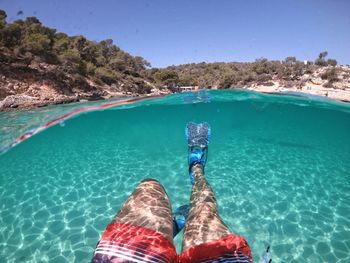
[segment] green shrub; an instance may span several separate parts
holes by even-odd
[[[103,67],[98,67],[95,71],[95,75],[96,77],[101,79],[104,83],[109,84],[109,85],[116,82],[117,77],[115,73],[111,70],[107,68]]]
[[[255,75],[251,73],[247,73],[246,75],[242,76],[242,80],[243,84],[248,84],[256,80],[256,76]]]
[[[86,74],[91,76],[95,74],[96,67],[93,63],[89,62],[87,62],[86,65]]]
[[[338,72],[337,72],[336,68],[332,68],[327,70],[322,74],[321,73],[321,77],[323,80],[327,80],[332,83],[333,82],[335,82],[339,80],[338,76]]]
[[[333,82],[329,81],[327,81],[323,86],[323,87],[330,88],[334,88]]]
[[[59,58],[60,62],[67,64],[78,64],[82,62],[80,55],[78,51],[74,49],[69,49],[67,50],[66,50],[59,55]]]
[[[333,59],[328,59],[327,62],[328,65],[335,66],[337,65],[337,60]]]
[[[139,94],[149,94],[151,92],[152,88],[151,86],[146,83],[141,79],[136,78],[135,80],[134,78],[135,86],[134,92],[138,93]]]
[[[327,63],[325,59],[321,58],[317,58],[315,61],[315,65],[325,67],[323,66],[327,66]]]
[[[268,74],[262,74],[258,76],[257,79],[258,83],[263,83],[267,82],[272,79],[272,76]]]
[[[274,83],[270,81],[263,83],[264,86],[274,86]]]

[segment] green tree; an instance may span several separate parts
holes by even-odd
[[[113,58],[109,61],[109,65],[113,70],[125,72],[128,68],[128,66],[125,60],[120,57],[117,57]]]
[[[256,61],[252,63],[252,69],[255,73],[260,74],[264,74],[270,73],[270,69],[268,61],[266,58],[259,58],[261,59],[256,59]]]
[[[315,65],[322,66],[327,66],[327,63],[325,59],[328,54],[328,52],[326,51],[322,52],[321,52],[318,57],[315,61]]]
[[[99,49],[100,49],[103,56],[104,57],[108,60],[110,58],[114,57],[116,54],[120,49],[113,45],[113,40],[111,39],[107,39],[98,43]]]
[[[136,71],[140,71],[145,69],[147,67],[151,67],[151,65],[148,61],[143,58],[139,56],[135,56],[134,59],[134,67]]]
[[[23,30],[23,26],[20,22],[16,21],[16,22],[6,25],[6,27],[1,30],[1,37],[0,42],[6,47],[12,50],[14,50],[14,48],[19,47],[21,43],[22,32]]]
[[[59,60],[66,71],[72,73],[77,72],[84,75],[86,74],[86,65],[82,59],[81,59],[79,51],[75,49],[69,49],[63,52],[58,56]]]
[[[41,25],[41,23],[39,19],[35,17],[28,17],[25,19],[25,23],[28,27],[29,26],[33,24],[37,24]]]
[[[172,90],[176,87],[179,80],[179,77],[176,71],[167,69],[165,69],[157,72],[156,72],[154,76],[156,81],[161,84],[166,86],[170,89]]]
[[[327,57],[328,53],[329,52],[325,51],[320,53],[318,58],[321,59],[325,59]]]
[[[51,50],[51,41],[48,37],[48,36],[38,33],[34,33],[34,34],[27,35],[23,40],[22,46],[24,50],[32,53],[36,55],[43,55],[43,53],[46,53]]]
[[[97,46],[96,44],[90,41],[86,41],[84,46],[82,50],[80,52],[81,56],[84,60],[93,63],[95,66],[97,63],[98,51]]]
[[[82,52],[87,43],[87,39],[85,37],[81,36],[76,36],[75,38],[74,36],[73,42],[74,48],[80,52]]]
[[[70,40],[68,36],[66,34],[62,33],[57,33],[54,38],[53,50],[58,54],[60,54],[69,49],[70,45]]]
[[[0,30],[4,28],[6,24],[6,21],[7,15],[5,11],[0,9]]]
[[[177,84],[181,86],[197,86],[198,84],[198,82],[196,78],[188,74],[184,74],[179,76],[179,79]]]

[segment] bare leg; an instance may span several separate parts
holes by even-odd
[[[117,214],[111,223],[108,225],[96,247],[92,261],[94,263],[115,263],[138,262],[175,262],[177,256],[172,237],[173,233],[173,223],[170,203],[167,195],[160,183],[155,180],[147,179],[141,182]]]
[[[190,248],[200,244],[216,240],[217,240],[232,233],[223,222],[218,213],[217,208],[217,203],[213,192],[209,184],[206,180],[203,174],[203,170],[201,164],[197,164],[192,167],[192,170],[195,180],[192,190],[190,201],[190,209],[186,224],[182,246],[182,251],[185,251]]]
[[[158,181],[151,179],[145,179],[137,187],[114,218],[113,223],[121,223],[144,227],[155,231],[162,234],[165,237],[171,242],[173,242],[173,230],[172,211],[170,202],[168,196],[163,187]]]

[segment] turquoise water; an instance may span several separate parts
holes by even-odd
[[[165,186],[174,207],[188,203],[191,186],[187,172],[187,149],[184,133],[185,124],[189,121],[208,121],[213,128],[206,171],[206,176],[217,196],[221,216],[230,228],[246,238],[257,262],[266,246],[271,244],[271,254],[274,262],[350,262],[350,106],[339,103],[284,96],[261,95],[249,92],[218,92],[203,93],[198,99],[193,95],[177,95],[140,102],[134,105],[87,113],[66,121],[32,137],[0,156],[0,262],[88,262],[102,232],[137,184],[146,177],[156,178]],[[178,249],[181,242],[181,234],[174,240]],[[6,118],[6,112],[0,116]]]
[[[89,106],[97,105],[101,104],[101,101],[89,101],[87,102],[82,102],[66,104],[56,105],[50,105],[46,107],[39,108],[26,110],[20,110],[8,112],[0,112],[0,153],[2,148],[6,147],[21,135],[27,131],[36,128],[41,125],[59,116],[60,115],[82,107]],[[108,102],[119,100],[117,99],[112,99]]]

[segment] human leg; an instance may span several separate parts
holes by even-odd
[[[203,173],[203,169],[202,164],[198,163],[190,167],[194,182],[190,200],[190,209],[185,228],[182,246],[182,252],[178,260],[183,263],[196,262],[231,262],[252,263],[252,258],[250,249],[244,238],[231,232],[222,220],[218,212],[215,196],[209,184],[206,180]]]
[[[196,164],[191,168],[194,179],[190,201],[190,209],[185,228],[182,249],[184,251],[197,245],[219,239],[232,233],[224,223],[218,213],[216,198],[209,184],[203,174],[203,169],[201,164]]]
[[[172,242],[173,229],[172,212],[171,205],[168,196],[163,187],[158,181],[151,179],[144,179],[138,186],[124,204],[113,220],[113,223],[121,223],[144,227],[160,233],[170,241]]]
[[[173,224],[170,201],[164,189],[158,181],[151,179],[146,179],[141,182],[124,204],[111,223],[107,227],[100,240],[96,248],[92,262],[96,263],[123,262],[147,262],[151,261],[162,262],[176,262],[177,258],[176,251],[172,241],[173,229]]]

